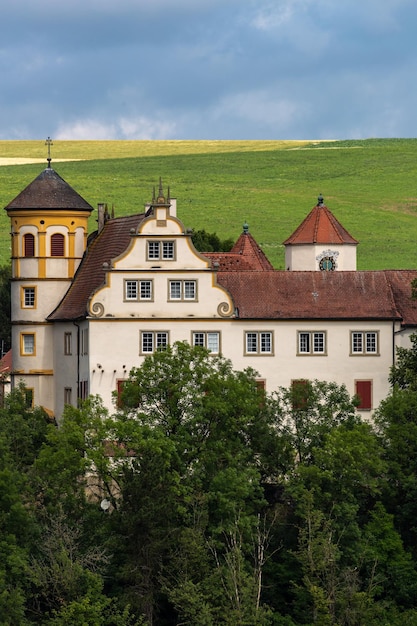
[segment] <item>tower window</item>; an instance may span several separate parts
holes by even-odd
[[[25,234],[23,238],[24,248],[24,256],[27,257],[31,257],[35,256],[35,239],[33,234],[29,233]]]
[[[61,257],[64,256],[64,235],[60,233],[56,233],[51,236],[51,256],[57,257]]]

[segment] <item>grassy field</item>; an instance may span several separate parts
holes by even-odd
[[[101,201],[114,206],[116,216],[141,212],[145,203],[151,200],[153,186],[157,185],[160,176],[178,202],[178,215],[187,227],[215,232],[222,238],[238,238],[244,221],[248,221],[252,233],[276,268],[283,268],[284,258],[283,240],[289,236],[315,204],[319,193],[323,194],[326,204],[360,244],[358,248],[358,269],[417,268],[417,140],[411,139],[318,142],[282,141],[125,141],[55,142],[52,148],[53,168],[94,207]],[[43,141],[0,141],[0,163],[9,163],[0,168],[0,201],[3,207],[40,173],[46,163],[46,148]],[[8,219],[4,211],[0,218],[0,264],[6,263],[10,253]],[[15,159],[41,159],[41,163],[17,165]],[[91,217],[91,230],[95,229],[96,221]]]

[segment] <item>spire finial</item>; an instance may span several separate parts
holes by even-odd
[[[243,225],[243,232],[245,235],[248,234],[249,230],[249,226],[245,220],[245,223]]]
[[[320,193],[318,197],[318,206],[322,206],[324,203],[324,199],[321,193]]]
[[[53,142],[49,135],[45,142],[46,147],[47,145],[48,151],[48,158],[47,156],[48,168],[52,167],[51,166],[51,146],[53,146]]]

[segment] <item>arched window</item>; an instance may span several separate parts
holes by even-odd
[[[35,256],[35,239],[33,234],[29,233],[25,234],[23,238],[24,250],[24,256],[27,257],[31,257]]]
[[[60,233],[56,233],[51,236],[51,256],[57,257],[61,257],[64,256],[64,235]]]

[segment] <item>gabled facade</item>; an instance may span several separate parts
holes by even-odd
[[[24,192],[6,207],[12,223],[14,276],[12,285],[13,329],[13,383],[23,380],[33,391],[34,401],[59,419],[66,404],[74,404],[91,394],[99,394],[110,411],[114,408],[114,393],[121,388],[132,367],[139,365],[147,355],[176,341],[188,341],[231,359],[236,370],[252,367],[259,373],[259,381],[268,391],[314,378],[344,383],[351,394],[358,393],[362,399],[361,408],[368,415],[389,392],[388,375],[398,345],[408,345],[410,333],[417,327],[417,307],[411,296],[411,281],[417,277],[417,271],[356,271],[356,241],[344,230],[321,200],[285,244],[292,250],[288,255],[290,271],[275,271],[245,225],[231,253],[199,253],[194,247],[190,235],[176,215],[176,204],[161,187],[142,214],[119,218],[110,217],[100,206],[97,231],[87,239],[87,219],[92,209],[49,168],[28,188],[32,197],[30,209]],[[64,253],[56,266],[51,239],[56,232],[64,235]],[[27,232],[34,234],[36,244],[28,261],[23,239]],[[52,182],[60,187],[63,206],[55,200],[46,201]],[[28,294],[23,290],[35,287],[34,305]]]

